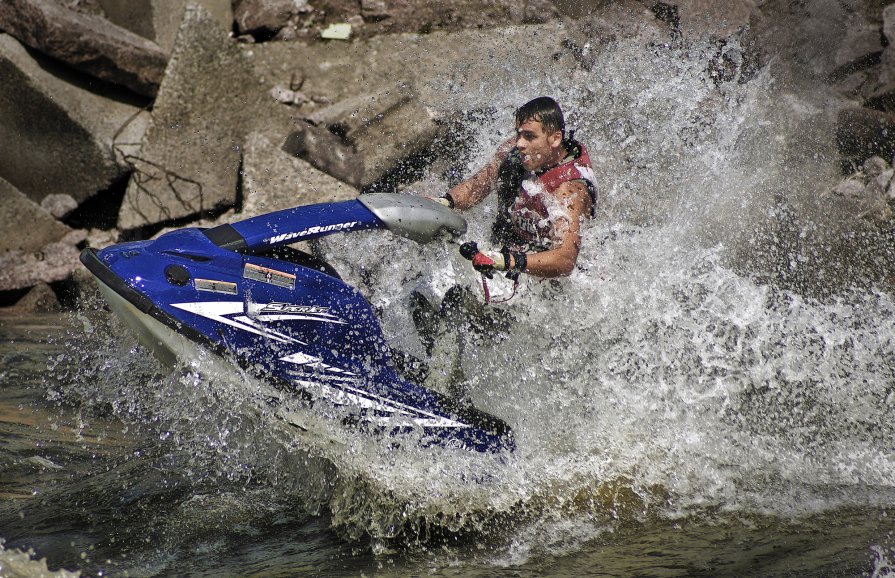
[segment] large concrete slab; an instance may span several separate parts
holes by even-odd
[[[354,198],[359,194],[356,189],[313,167],[309,163],[283,151],[280,143],[272,141],[266,134],[255,133],[250,135],[246,143],[243,174],[243,209],[241,217],[246,218],[272,211],[289,208],[300,205],[346,200]]]
[[[165,69],[167,58],[163,51],[153,42],[116,25],[99,16],[70,10],[52,0],[3,0],[0,4],[0,28],[19,39],[22,43],[100,79],[125,86],[141,95],[154,96]]]
[[[153,41],[168,55],[172,52],[177,34],[187,5],[190,0],[98,0],[108,20],[141,36]],[[225,29],[232,27],[233,15],[230,0],[194,0],[206,8],[213,18]]]
[[[358,184],[365,186],[372,184],[410,155],[428,148],[437,136],[439,131],[435,113],[418,101],[417,92],[411,84],[406,82],[393,82],[367,94],[351,97],[313,113],[310,120],[319,126],[335,128],[356,150],[363,160],[362,171]]]
[[[48,212],[4,179],[0,178],[0,230],[5,231],[0,237],[0,253],[11,251],[32,252],[38,251],[48,244],[60,241],[72,231],[69,227],[58,221]]]
[[[244,139],[254,126],[266,124],[279,129],[283,139],[290,126],[287,110],[280,111],[264,90],[260,89],[246,56],[216,19],[201,6],[192,4],[187,8],[166,75],[153,108],[151,121],[139,152],[133,156],[135,170],[125,195],[119,216],[119,228],[130,229],[200,215],[235,205],[238,176]]]
[[[127,167],[116,161],[112,146],[114,137],[140,109],[136,105],[120,99],[106,97],[93,90],[56,63],[32,55],[14,37],[0,33],[0,175],[37,203],[49,194],[69,194],[79,203],[102,190],[126,173]]]

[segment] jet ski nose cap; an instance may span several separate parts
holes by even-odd
[[[359,201],[377,217],[393,233],[421,243],[426,243],[436,238],[441,232],[446,231],[455,236],[464,235],[467,229],[466,220],[451,209],[429,199],[403,194],[381,193],[370,193],[357,197]]]

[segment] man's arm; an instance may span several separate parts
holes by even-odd
[[[562,184],[555,194],[567,209],[568,221],[564,216],[557,225],[561,233],[561,239],[555,248],[545,251],[526,254],[526,272],[534,276],[546,278],[570,275],[575,267],[581,243],[581,222],[590,212],[592,201],[585,185],[582,181],[571,181]]]
[[[449,194],[454,204],[455,209],[463,211],[473,207],[486,197],[496,186],[499,168],[502,163],[514,146],[515,139],[511,138],[502,144],[487,165],[481,169],[468,179],[459,184],[450,190]]]

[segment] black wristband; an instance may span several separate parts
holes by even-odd
[[[451,193],[446,193],[446,194],[442,196],[442,198],[447,200],[448,202],[449,208],[453,209],[455,208],[455,204],[454,200],[450,194]]]
[[[514,281],[518,280],[519,275],[524,272],[527,266],[527,257],[525,253],[521,252],[511,252],[505,247],[501,252],[504,257],[507,268],[506,277]],[[513,266],[510,268],[511,256],[512,258]]]

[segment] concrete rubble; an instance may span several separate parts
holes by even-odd
[[[789,10],[783,0],[740,0],[726,4],[697,0],[576,3],[562,0],[520,3],[477,0],[402,2],[332,0],[324,4],[309,0],[149,0],[137,3],[121,0],[96,0],[91,10],[74,10],[52,0],[6,0],[0,4],[0,170],[0,225],[11,231],[25,219],[33,225],[0,245],[0,295],[20,297],[27,288],[71,278],[82,246],[151,236],[172,226],[244,217],[299,204],[351,198],[369,190],[389,190],[408,184],[428,167],[449,172],[463,152],[464,117],[489,114],[475,96],[499,86],[507,95],[525,93],[525,71],[532,61],[552,63],[572,75],[592,68],[620,37],[638,37],[646,47],[708,43],[718,49],[706,75],[713,82],[749,82],[769,56],[761,53],[773,15]],[[810,72],[839,89],[843,99],[835,139],[845,167],[842,181],[824,193],[849,217],[883,226],[892,222],[891,160],[895,153],[895,7],[852,11],[837,33],[854,39],[825,61],[812,60]],[[348,40],[321,40],[321,31],[334,24],[351,26]],[[800,46],[792,42],[793,60],[798,62]]]

